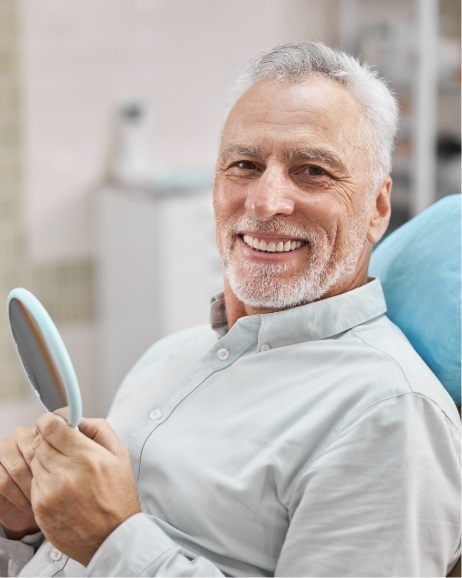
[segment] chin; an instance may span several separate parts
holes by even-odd
[[[258,275],[238,274],[230,266],[226,273],[230,288],[239,300],[246,305],[257,308],[278,310],[285,309],[309,303],[320,299],[326,290],[324,284],[320,282],[316,275],[304,274],[292,279],[280,279],[277,274],[268,275]]]

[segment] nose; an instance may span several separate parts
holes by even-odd
[[[293,184],[288,175],[285,175],[283,170],[270,170],[267,168],[258,179],[249,184],[245,204],[245,208],[247,212],[260,221],[266,221],[277,215],[282,215],[286,216],[292,214],[294,210],[294,202],[291,196],[290,191]]]

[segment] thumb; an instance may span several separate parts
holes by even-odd
[[[81,433],[88,437],[118,457],[125,452],[125,448],[122,444],[114,431],[107,421],[101,418],[82,418],[78,426]]]
[[[54,414],[57,415],[62,418],[66,421],[68,421],[69,415],[69,408],[70,407],[66,406],[64,407],[63,407],[53,411]]]

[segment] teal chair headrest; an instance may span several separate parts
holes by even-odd
[[[461,195],[451,195],[440,200],[389,235],[373,250],[369,271],[370,275],[381,278],[387,304],[387,315],[401,329],[447,390],[457,405],[461,405]]]

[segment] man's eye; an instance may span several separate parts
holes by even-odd
[[[325,170],[320,167],[313,165],[309,165],[305,170],[306,173],[311,176],[321,176],[326,174]]]
[[[235,164],[236,168],[237,167],[244,170],[253,170],[257,169],[257,165],[253,162],[249,161],[240,161]]]

